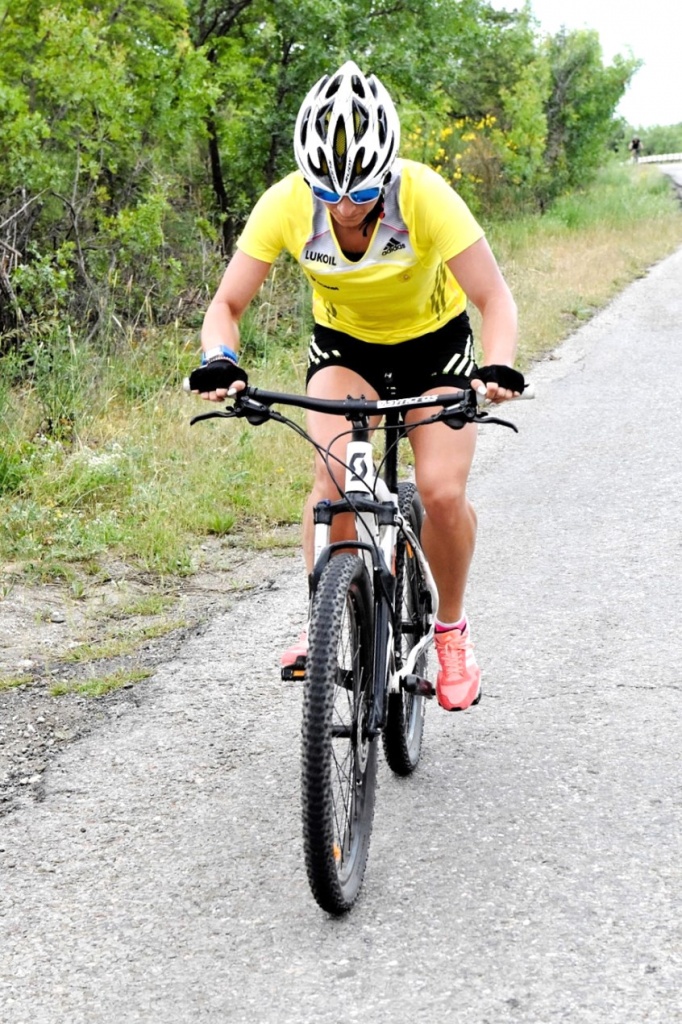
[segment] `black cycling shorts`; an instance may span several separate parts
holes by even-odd
[[[394,397],[403,398],[427,393],[444,386],[459,388],[467,387],[476,368],[474,357],[473,337],[467,312],[463,312],[436,331],[407,341],[394,344],[369,343],[319,324],[315,325],[309,348],[306,384],[320,370],[327,366],[339,365],[357,372],[383,399]]]

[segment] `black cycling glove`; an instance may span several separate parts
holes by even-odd
[[[201,393],[214,391],[218,389],[229,390],[235,381],[241,381],[248,384],[248,376],[246,371],[229,359],[213,359],[209,363],[194,370],[189,377],[190,389]]]
[[[518,371],[506,365],[492,365],[479,367],[472,375],[472,379],[478,379],[485,383],[496,383],[501,387],[522,394],[526,386],[524,376]]]

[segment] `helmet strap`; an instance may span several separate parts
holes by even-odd
[[[361,223],[363,237],[367,237],[370,225],[377,219],[383,219],[384,215],[384,193],[382,192],[374,206],[365,217]]]

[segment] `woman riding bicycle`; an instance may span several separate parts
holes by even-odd
[[[239,320],[263,283],[275,259],[284,248],[298,261],[312,286],[315,324],[308,355],[307,391],[315,397],[333,399],[354,395],[374,399],[451,391],[472,385],[497,404],[523,391],[523,377],[512,368],[516,349],[516,306],[481,229],[464,202],[436,172],[422,164],[397,158],[400,128],[393,101],[376,76],[367,77],[349,60],[334,74],[320,78],[305,98],[296,121],[294,147],[298,169],[266,191],[254,208],[205,317],[202,332],[203,361],[227,360],[235,366],[235,387],[242,387],[247,375],[238,365]],[[440,422],[410,432],[416,483],[426,513],[421,538],[439,591],[435,643],[440,665],[436,687],[439,704],[448,710],[465,709],[480,698],[481,672],[475,660],[463,600],[476,534],[476,514],[465,493],[476,442],[476,428],[472,423],[457,431]],[[309,573],[313,556],[313,505],[339,496],[325,463],[318,457],[314,483],[303,520],[304,551]],[[323,450],[348,426],[342,418],[309,412],[307,429]],[[475,366],[472,334],[466,310],[467,297],[482,313],[483,366]],[[306,654],[306,633],[282,657],[283,666]],[[201,394],[212,402],[225,399],[226,388]],[[428,409],[406,414],[407,425],[427,417]],[[343,539],[343,517],[336,517],[334,540]]]

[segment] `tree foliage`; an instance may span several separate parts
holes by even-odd
[[[116,308],[131,314],[152,296],[157,305],[170,300],[179,276],[176,255],[168,244],[173,208],[188,184],[185,151],[197,148],[197,128],[213,92],[203,56],[189,42],[184,4],[178,0],[158,0],[150,6],[115,0],[93,3],[14,0],[7,6],[0,30],[0,141],[9,158],[0,164],[0,218],[4,255],[2,327],[31,316],[44,321],[67,309],[95,329]]]
[[[104,351],[122,330],[177,319],[186,323],[199,310],[255,199],[264,188],[293,167],[291,131],[301,97],[317,78],[350,57],[382,78],[398,104],[404,130],[403,154],[430,161],[484,215],[506,215],[520,207],[543,207],[561,192],[585,181],[599,164],[613,131],[613,112],[638,62],[621,57],[605,68],[596,33],[563,31],[550,39],[540,38],[528,7],[510,13],[493,10],[485,0],[213,0],[84,0],[8,0],[0,5],[0,337],[0,351],[25,350],[64,346],[74,333]]]
[[[551,77],[551,91],[546,104],[547,132],[545,162],[549,171],[550,196],[568,188],[580,186],[598,165],[609,137],[616,107],[630,79],[639,65],[633,58],[617,57],[612,66],[604,67],[598,34],[590,30],[568,32],[564,29],[546,42]]]

